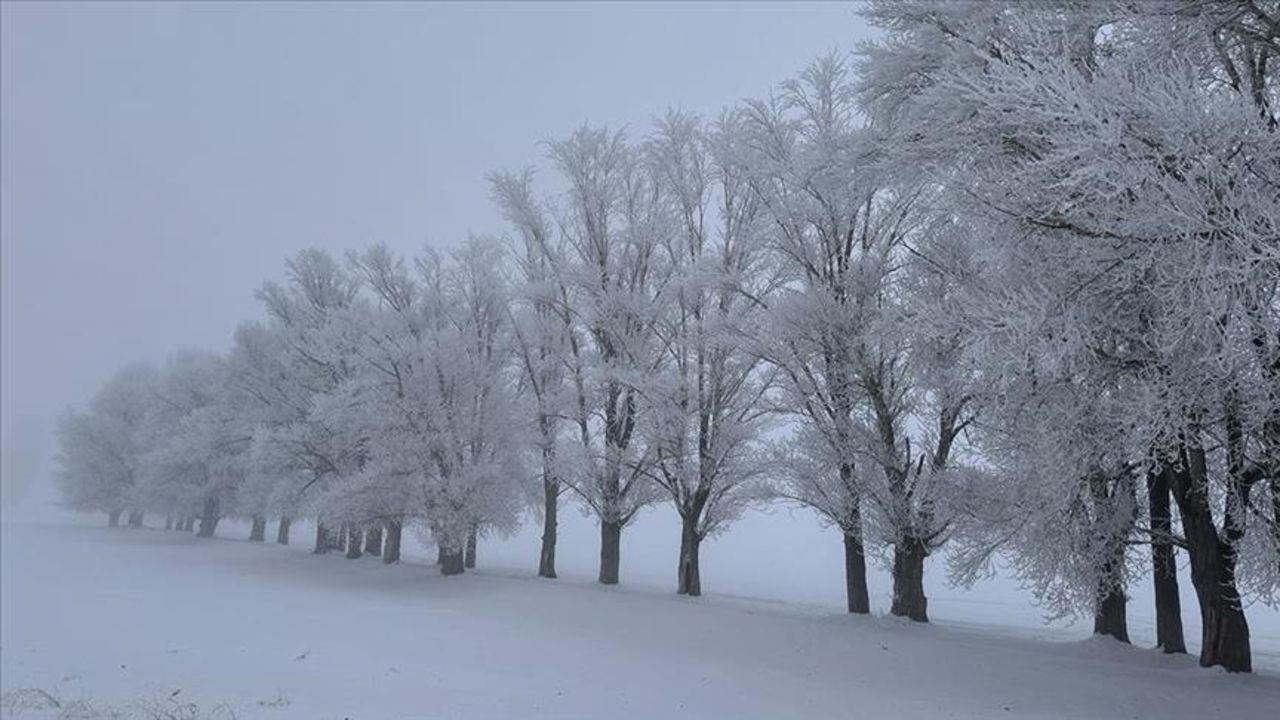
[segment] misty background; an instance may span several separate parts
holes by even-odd
[[[112,371],[134,361],[158,362],[181,348],[223,349],[237,322],[262,315],[252,290],[283,273],[283,259],[304,247],[321,247],[338,255],[378,241],[411,255],[427,243],[446,248],[473,234],[502,234],[506,228],[488,198],[485,172],[543,164],[543,141],[566,135],[584,122],[648,133],[650,120],[671,106],[709,115],[748,96],[759,96],[824,51],[849,51],[871,32],[845,3],[427,3],[359,5],[335,3],[0,3],[0,369],[4,504],[33,510],[52,501],[53,421],[67,404],[82,405]]]

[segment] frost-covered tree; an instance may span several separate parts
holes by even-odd
[[[767,246],[778,267],[780,286],[769,304],[768,328],[759,351],[778,374],[781,405],[800,423],[789,449],[780,449],[780,495],[809,506],[840,529],[845,539],[848,611],[869,613],[864,549],[868,484],[880,467],[874,456],[859,458],[868,437],[865,420],[867,393],[859,373],[876,361],[865,352],[864,336],[875,314],[888,248],[899,234],[900,210],[885,195],[885,187],[874,168],[875,150],[872,136],[859,125],[845,66],[838,58],[829,55],[810,66],[802,75],[765,100],[750,102],[745,108],[743,158],[754,194],[768,223]],[[820,476],[794,469],[800,467],[830,473]]]
[[[283,347],[284,372],[292,386],[283,392],[296,399],[288,404],[291,410],[286,420],[261,428],[255,438],[255,472],[278,478],[284,483],[275,491],[275,500],[283,516],[291,518],[309,514],[317,518],[315,551],[322,554],[338,544],[324,507],[317,502],[327,488],[359,467],[362,450],[349,435],[340,434],[316,408],[316,401],[337,388],[353,371],[350,359],[357,325],[347,320],[359,290],[356,280],[326,252],[307,249],[287,262],[287,284],[266,283],[258,293]]]
[[[491,197],[520,239],[520,244],[512,255],[518,279],[512,295],[511,312],[512,354],[521,378],[520,387],[529,407],[540,468],[542,534],[539,556],[539,577],[556,578],[555,564],[560,496],[565,492],[562,445],[567,419],[573,411],[573,387],[569,381],[583,342],[573,314],[564,238],[555,233],[543,206],[534,195],[531,170],[520,173],[496,173],[490,176]]]
[[[1068,433],[1108,433],[1118,447],[1101,469],[1064,461],[1059,451],[1036,462],[1077,479],[1061,492],[1078,496],[1099,470],[1111,478],[1125,465],[1166,478],[1179,512],[1204,628],[1200,663],[1247,671],[1251,663],[1237,570],[1251,570],[1246,584],[1267,599],[1276,587],[1274,420],[1277,400],[1276,354],[1280,341],[1276,294],[1280,203],[1276,203],[1280,150],[1274,108],[1275,76],[1268,68],[1280,15],[1272,3],[1090,4],[1066,3],[884,3],[873,6],[869,18],[889,32],[887,41],[867,49],[863,94],[877,121],[909,130],[892,150],[899,165],[916,168],[951,194],[950,211],[985,230],[980,275],[973,284],[971,316],[993,388],[1012,378],[1028,392],[990,396],[993,426],[1032,403],[1043,403],[1049,414],[1085,421]],[[1110,542],[1079,545],[1082,567],[1109,568]],[[1072,410],[1085,392],[1101,400],[1095,420]],[[1071,382],[1081,384],[1079,393],[1057,392]],[[1051,542],[1036,552],[1058,552]]]
[[[493,241],[473,240],[447,258],[430,251],[416,261],[417,277],[412,277],[401,260],[376,247],[355,260],[381,307],[367,315],[364,332],[353,357],[357,369],[324,404],[335,425],[360,438],[367,452],[361,469],[328,492],[359,511],[352,519],[402,522],[405,517],[421,521],[441,550],[441,573],[460,574],[474,550],[475,535],[482,530],[509,530],[516,523],[519,509],[521,417],[511,412],[514,396],[514,374],[510,366],[509,315],[501,247]]]
[[[760,241],[759,204],[750,191],[745,170],[734,157],[739,128],[732,113],[709,129],[692,115],[671,112],[659,122],[644,151],[673,229],[663,240],[671,274],[659,298],[663,308],[654,325],[660,370],[642,384],[640,429],[654,460],[650,476],[669,495],[682,521],[676,591],[690,595],[701,595],[700,547],[703,540],[732,523],[747,503],[760,498],[762,465],[755,445],[769,410],[769,379],[753,346],[771,276]]]
[[[569,372],[573,393],[569,415],[576,442],[565,446],[562,478],[599,519],[601,531],[599,582],[611,585],[618,582],[622,531],[640,509],[658,496],[647,475],[654,458],[637,433],[641,388],[662,361],[655,347],[655,324],[661,308],[658,298],[669,273],[661,250],[668,228],[659,190],[622,133],[583,127],[566,139],[551,143],[551,158],[569,188],[557,218],[567,249],[566,276],[569,280],[572,311],[580,340],[571,344]]]
[[[107,512],[109,526],[116,527],[124,510],[130,510],[141,519],[134,490],[144,469],[143,457],[148,450],[145,434],[155,399],[155,392],[160,379],[158,371],[150,365],[139,364],[126,367],[112,376],[92,399],[86,411],[66,410],[58,421],[59,463],[58,484],[64,502],[77,511]]]
[[[227,361],[228,402],[235,403],[237,420],[251,439],[245,477],[236,496],[236,507],[239,513],[253,519],[255,537],[261,527],[265,539],[265,523],[268,518],[278,517],[276,543],[289,544],[292,504],[280,496],[283,489],[292,487],[287,470],[271,465],[266,456],[272,432],[279,431],[289,423],[305,416],[311,396],[287,369],[283,326],[250,321],[237,327]]]
[[[147,431],[149,451],[144,458],[145,470],[135,491],[143,505],[170,515],[198,515],[200,519],[199,536],[211,538],[219,521],[229,509],[244,475],[252,436],[239,422],[235,407],[227,402],[226,367],[221,357],[206,352],[189,351],[174,355],[165,366],[154,391],[153,412],[148,416]]]

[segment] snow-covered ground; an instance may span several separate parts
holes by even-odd
[[[113,530],[59,517],[1,523],[0,682],[6,692],[36,687],[66,702],[82,699],[100,708],[198,706],[210,717],[265,718],[862,718],[1270,718],[1280,706],[1280,620],[1271,609],[1250,608],[1260,674],[1240,677],[1196,667],[1193,660],[1089,638],[1081,627],[1046,626],[1012,585],[998,580],[965,593],[935,586],[931,625],[921,626],[882,617],[849,617],[840,612],[839,542],[805,519],[782,515],[748,517],[745,526],[708,546],[704,561],[707,598],[676,598],[667,586],[674,537],[662,513],[652,513],[629,533],[622,588],[603,588],[590,582],[595,539],[587,520],[567,516],[561,547],[562,580],[531,578],[535,530],[481,545],[481,572],[453,578],[439,577],[418,547],[400,567],[309,554],[307,528],[297,528],[292,548],[247,543],[243,526],[227,523],[214,541],[155,530]],[[1136,643],[1150,643],[1148,600],[1138,591],[1131,611]],[[887,579],[876,577],[877,610],[886,606]]]

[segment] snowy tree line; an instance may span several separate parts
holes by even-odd
[[[225,354],[189,352],[117,372],[83,411],[69,410],[60,421],[63,494],[69,505],[140,525],[145,511],[208,537],[222,517],[247,517],[259,542],[273,520],[283,544],[295,518],[316,521],[315,551],[370,552],[395,563],[405,528],[432,539],[445,575],[474,564],[477,537],[513,531],[527,511],[543,526],[538,574],[554,578],[558,514],[567,502],[582,505],[600,524],[600,583],[618,583],[624,529],[646,505],[670,504],[682,521],[677,591],[700,595],[699,547],[752,505],[783,502],[810,507],[844,537],[848,611],[869,613],[866,556],[881,559],[893,572],[892,614],[926,621],[925,561],[942,550],[953,582],[974,582],[1003,560],[1054,616],[1091,614],[1097,631],[1126,641],[1126,587],[1148,575],[1156,593],[1158,645],[1185,653],[1175,567],[1188,561],[1203,626],[1201,664],[1251,669],[1246,603],[1276,604],[1280,575],[1280,161],[1275,61],[1280,52],[1280,2],[1028,3],[874,2],[862,12],[883,34],[850,60],[827,55],[769,94],[707,119],[672,110],[639,135],[585,126],[547,146],[559,193],[541,192],[531,171],[493,173],[492,196],[511,232],[405,258],[378,244],[340,259],[309,249],[288,260],[285,280],[259,288],[264,317],[241,325]]]

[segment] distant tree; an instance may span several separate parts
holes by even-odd
[[[361,470],[329,492],[365,518],[417,518],[429,529],[441,551],[441,573],[460,574],[466,566],[468,543],[474,556],[474,535],[479,528],[506,529],[514,528],[519,508],[521,433],[512,412],[514,374],[510,368],[509,316],[500,245],[475,239],[446,259],[430,251],[416,262],[418,278],[411,278],[401,261],[377,247],[355,261],[382,307],[366,318],[365,334],[353,358],[357,370],[321,408],[335,426],[364,439],[367,457]]]
[[[147,429],[149,452],[144,458],[146,468],[135,491],[139,505],[170,514],[198,514],[200,519],[199,537],[212,537],[219,521],[228,510],[245,472],[245,465],[252,437],[238,422],[233,407],[227,404],[226,367],[222,359],[212,354],[193,351],[175,354],[166,365],[154,391],[154,412],[150,415]]]
[[[336,529],[329,526],[343,520],[331,516],[319,500],[325,490],[359,468],[363,454],[357,438],[339,433],[316,410],[316,402],[333,391],[352,374],[351,354],[359,325],[348,321],[359,289],[357,280],[326,252],[312,249],[301,252],[287,262],[288,284],[267,283],[257,292],[285,351],[281,354],[285,377],[291,386],[280,389],[285,417],[260,429],[255,438],[255,472],[281,480],[272,497],[282,515],[292,518],[309,514],[317,519],[315,551],[322,554],[337,545]]]
[[[58,431],[60,469],[57,478],[64,502],[76,510],[107,512],[109,526],[116,527],[122,514],[127,508],[137,512],[134,490],[144,466],[142,457],[147,451],[145,433],[155,402],[155,390],[161,376],[151,365],[131,365],[113,375],[93,398],[86,412],[69,409],[59,418]]]
[[[265,522],[272,517],[278,517],[276,542],[288,545],[292,508],[279,497],[279,490],[293,484],[285,481],[288,474],[270,466],[262,453],[272,433],[280,430],[290,422],[305,415],[310,396],[287,370],[284,337],[280,325],[272,326],[257,322],[247,322],[237,327],[227,359],[227,401],[234,407],[235,419],[241,426],[241,432],[250,439],[245,460],[245,475],[236,493],[235,504],[237,512],[253,519],[253,534],[256,539],[265,539]]]

